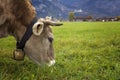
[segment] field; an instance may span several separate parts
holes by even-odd
[[[55,39],[54,38],[54,43],[55,53],[56,63],[55,65],[51,67],[43,66],[39,66],[37,65],[26,57],[24,61],[19,62],[12,59],[12,53],[15,48],[15,42],[14,38],[10,36],[6,38],[0,39],[0,80],[120,80],[120,22],[70,22],[64,22],[64,25],[61,27],[53,27],[53,31]]]

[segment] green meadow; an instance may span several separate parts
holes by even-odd
[[[6,38],[0,39],[0,80],[120,80],[120,22],[63,22],[64,25],[60,27],[53,27],[53,31],[55,39],[54,38],[54,43],[55,55],[56,63],[55,65],[51,67],[43,66],[39,66],[32,61],[30,60],[26,57],[24,61],[16,61],[12,59],[12,54],[16,43],[14,38],[10,36]]]

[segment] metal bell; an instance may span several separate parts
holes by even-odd
[[[24,50],[19,49],[15,49],[17,50],[14,50],[13,55],[13,59],[20,61],[24,60],[25,54],[23,51]]]

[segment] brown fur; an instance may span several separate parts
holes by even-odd
[[[13,2],[13,4],[11,8],[13,9],[12,12],[14,16],[15,16],[17,20],[21,22],[22,24],[27,25],[28,25],[35,16],[36,15],[35,8],[31,5],[30,0],[12,0]],[[17,4],[19,5],[16,5]]]
[[[2,21],[3,17],[2,17],[3,15],[5,20],[9,20],[10,24],[12,25],[16,23],[17,22],[21,23],[21,24],[26,26],[26,25],[30,24],[31,20],[32,21],[36,14],[35,8],[32,6],[30,0],[0,0],[0,21]],[[15,27],[14,25],[13,27]]]
[[[17,30],[21,27],[23,27],[21,26],[27,27],[27,24],[28,26],[36,15],[36,13],[35,9],[32,5],[30,1],[31,0],[0,0],[0,27],[1,28],[1,27],[4,28],[4,29],[1,29],[0,29],[0,33],[0,37],[3,37],[7,35],[3,35],[2,31],[6,32],[5,34],[10,34],[14,36],[16,34],[16,30]],[[7,27],[8,30],[7,31],[9,32],[4,31],[5,30],[6,30]],[[7,25],[5,26],[3,27],[4,26],[2,25]]]

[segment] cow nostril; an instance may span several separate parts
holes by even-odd
[[[53,38],[51,37],[48,38],[48,39],[51,44],[53,42]]]

